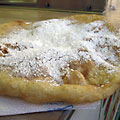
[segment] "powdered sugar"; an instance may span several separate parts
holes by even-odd
[[[61,76],[62,74],[61,69],[68,65],[71,61],[84,59],[85,60],[94,60],[94,61],[97,65],[102,64],[106,66],[112,66],[114,65],[110,63],[114,63],[117,64],[119,61],[118,57],[114,57],[117,55],[114,49],[114,47],[120,48],[120,39],[113,33],[108,30],[103,21],[95,21],[88,24],[79,24],[75,23],[76,21],[57,19],[50,19],[52,20],[40,21],[42,22],[37,22],[31,25],[29,25],[27,29],[19,29],[10,33],[9,35],[4,38],[0,38],[1,44],[1,46],[6,46],[8,47],[8,54],[6,54],[6,57],[0,57],[0,65],[3,66],[8,66],[12,68],[12,74],[16,76],[26,77],[29,79],[35,76],[35,77],[40,76],[48,76],[55,80],[58,83],[62,83]],[[10,43],[9,48],[8,46]]]

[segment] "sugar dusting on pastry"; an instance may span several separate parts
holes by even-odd
[[[29,79],[33,76],[37,77],[40,76],[48,76],[55,80],[58,83],[62,83],[61,75],[62,75],[61,69],[64,69],[64,67],[69,66],[70,61],[79,60],[92,60],[98,65],[102,64],[109,67],[114,67],[113,64],[114,62],[114,65],[118,64],[119,60],[116,56],[116,47],[119,54],[120,42],[120,38],[113,33],[108,30],[103,21],[95,21],[88,24],[79,24],[72,20],[58,19],[50,19],[52,20],[48,20],[34,23],[30,25],[29,25],[27,29],[19,29],[15,31],[12,31],[10,34],[3,38],[0,38],[1,43],[0,44],[0,49],[7,47],[8,49],[7,48],[8,53],[6,54],[2,53],[2,50],[0,50],[0,53],[4,56],[0,57],[0,65],[3,66],[7,66],[12,68],[12,73],[14,76],[18,76],[25,77]]]

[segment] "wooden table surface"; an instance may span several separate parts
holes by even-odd
[[[47,11],[44,9],[27,8],[23,8],[9,7],[0,7],[0,23],[3,23],[13,21],[19,20],[31,22],[36,21],[43,20],[51,18],[59,18],[67,16],[69,16],[74,15],[79,13],[65,12],[48,11]],[[58,120],[56,119],[62,120],[63,118],[60,119],[61,115],[62,114],[63,114],[62,110],[61,112],[56,112],[40,113],[28,114],[22,115],[10,116],[0,117],[0,120],[49,120],[47,119],[52,120]],[[111,23],[112,23],[118,27],[120,28],[120,9],[119,9],[112,11],[108,11],[106,15],[109,19]],[[120,8],[120,6],[118,7],[117,5],[117,8]]]

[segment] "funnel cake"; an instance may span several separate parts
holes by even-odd
[[[24,22],[19,21],[2,24],[0,26],[0,95],[10,96],[14,97],[18,97],[23,99],[29,102],[36,103],[44,103],[51,102],[62,101],[75,104],[93,102],[98,100],[103,99],[111,95],[120,88],[120,69],[119,65],[120,61],[120,35],[118,31],[111,25],[107,21],[103,16],[97,15],[74,15],[76,16],[67,17],[59,19],[53,19],[37,22],[27,24]]]

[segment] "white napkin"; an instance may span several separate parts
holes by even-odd
[[[97,102],[92,104],[78,105],[66,104],[62,102],[51,103],[45,104],[34,104],[28,103],[20,99],[8,97],[1,97],[0,95],[0,116],[11,115],[21,114],[26,113],[38,112],[49,111],[61,110],[76,109],[96,109],[97,106],[100,105],[100,102]]]

